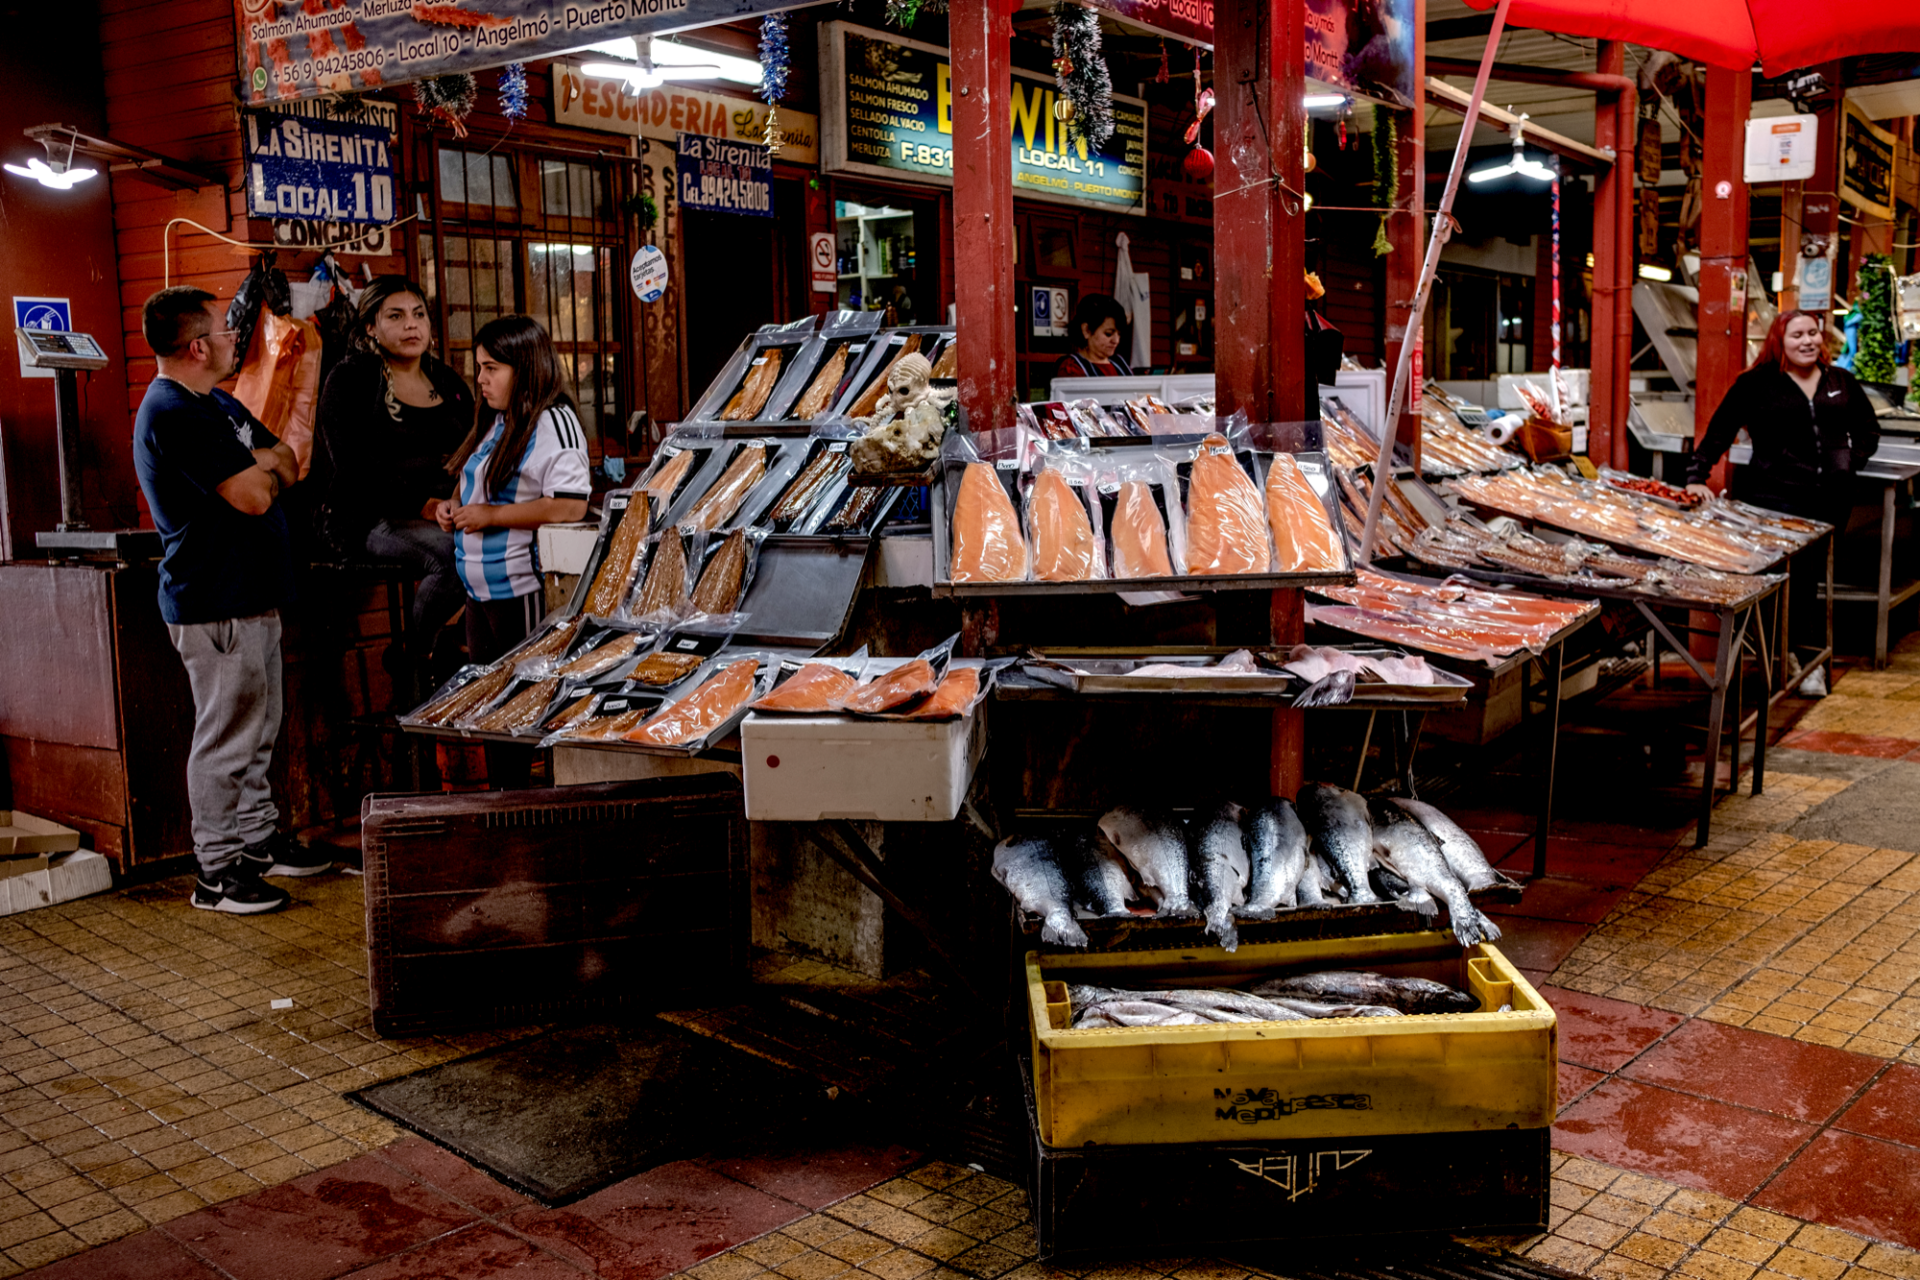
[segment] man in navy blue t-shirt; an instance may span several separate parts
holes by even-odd
[[[277,497],[299,476],[295,454],[218,385],[238,368],[237,341],[212,293],[181,285],[153,294],[143,308],[143,334],[157,357],[158,371],[138,410],[133,455],[142,490],[163,542],[159,603],[170,636],[186,665],[195,705],[195,723],[188,765],[188,789],[199,878],[190,902],[198,909],[247,914],[284,907],[290,896],[261,877],[315,875],[333,868],[280,830],[266,774],[282,718],[281,607],[293,597],[293,575],[288,523]]]

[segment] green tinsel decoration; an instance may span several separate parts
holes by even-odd
[[[1862,312],[1858,350],[1853,366],[1854,374],[1863,381],[1892,382],[1895,376],[1894,350],[1897,340],[1893,309],[1894,274],[1890,258],[1884,254],[1874,253],[1866,256],[1862,263],[1859,281],[1860,307]]]
[[[1397,160],[1397,123],[1391,110],[1376,103],[1373,107],[1372,154],[1374,182],[1373,205],[1390,210],[1397,204],[1399,178]],[[1372,248],[1377,257],[1391,254],[1393,247],[1388,232],[1388,214],[1382,214]]]
[[[1065,122],[1070,137],[1084,140],[1090,148],[1102,146],[1113,134],[1112,87],[1109,71],[1104,61],[1098,14],[1078,4],[1063,0],[1053,8],[1053,42],[1056,82],[1061,100],[1068,104]]]

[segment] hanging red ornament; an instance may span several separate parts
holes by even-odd
[[[1211,151],[1196,145],[1183,159],[1183,169],[1187,178],[1194,182],[1205,182],[1212,177],[1216,165]]]
[[[1347,149],[1348,135],[1346,119],[1342,118],[1337,125],[1337,139],[1339,149],[1343,151]]]
[[[1160,60],[1158,70],[1155,77],[1155,83],[1164,84],[1168,83],[1170,78],[1169,57],[1166,43],[1163,38],[1160,42]]]

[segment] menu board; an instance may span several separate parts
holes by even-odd
[[[890,177],[908,175],[947,186],[953,181],[952,70],[947,50],[889,34],[836,22],[821,27],[823,169]],[[1015,195],[1144,214],[1147,159],[1146,106],[1140,99],[1113,95],[1114,133],[1098,148],[1072,138],[1053,110],[1058,93],[1052,78],[1015,70],[1012,76],[1011,111]]]

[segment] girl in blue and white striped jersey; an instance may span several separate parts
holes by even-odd
[[[456,563],[469,599],[466,627],[470,662],[490,662],[524,639],[545,610],[534,532],[543,523],[577,521],[586,515],[591,486],[585,436],[548,333],[531,317],[511,314],[488,323],[474,337],[480,403],[474,428],[448,467],[457,478],[456,497],[439,505],[439,526],[455,534]]]

